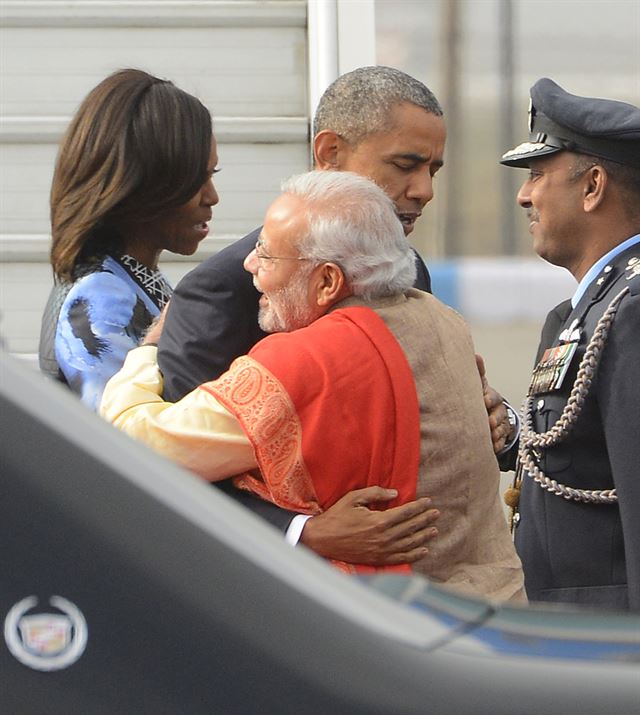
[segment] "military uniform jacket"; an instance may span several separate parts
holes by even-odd
[[[571,501],[545,490],[526,474],[523,478],[519,523],[516,529],[516,546],[523,563],[529,600],[561,601],[624,609],[640,610],[640,247],[636,244],[615,257],[591,284],[574,310],[568,300],[550,313],[543,329],[537,362],[547,347],[559,344],[559,335],[576,320],[581,331],[578,347],[560,390],[535,395],[531,407],[533,430],[545,432],[558,420],[571,392],[579,364],[598,321],[614,297],[627,287],[605,343],[590,391],[575,425],[564,441],[540,453],[539,465],[546,476],[564,485],[585,490],[617,489],[618,504],[596,504]]]

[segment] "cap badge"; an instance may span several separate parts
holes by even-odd
[[[28,667],[41,671],[50,671],[63,669],[74,663],[84,652],[87,642],[87,625],[83,614],[73,603],[59,596],[52,596],[49,600],[49,604],[63,613],[42,613],[26,614],[38,604],[37,596],[30,596],[13,605],[6,617],[4,624],[4,636],[8,649],[17,660]]]
[[[628,280],[632,280],[636,276],[640,275],[640,258],[636,257],[629,258],[628,264],[625,270],[629,275],[625,278]]]
[[[513,149],[506,152],[502,157],[503,160],[521,155],[540,151],[547,148],[547,145],[543,143],[538,143],[526,142],[519,145]]]

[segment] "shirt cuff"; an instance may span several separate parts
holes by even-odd
[[[498,456],[505,454],[514,446],[519,439],[521,430],[521,424],[519,416],[516,410],[505,400],[502,401],[507,410],[509,422],[512,428],[512,437],[510,441],[506,442],[505,447],[500,452]]]
[[[295,547],[299,542],[303,530],[307,520],[311,518],[311,515],[307,515],[297,514],[292,520],[289,525],[285,534],[285,538],[286,542]]]

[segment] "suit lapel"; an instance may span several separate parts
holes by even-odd
[[[548,314],[542,330],[539,346],[534,365],[537,365],[545,350],[556,342],[559,334],[572,312],[571,301],[567,300],[557,306]]]

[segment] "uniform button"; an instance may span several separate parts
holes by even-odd
[[[537,408],[540,410],[544,407],[545,401],[542,399],[540,399],[537,403]]]
[[[520,513],[516,512],[513,516],[512,522],[513,524],[514,529],[515,528],[519,525],[521,517]]]

